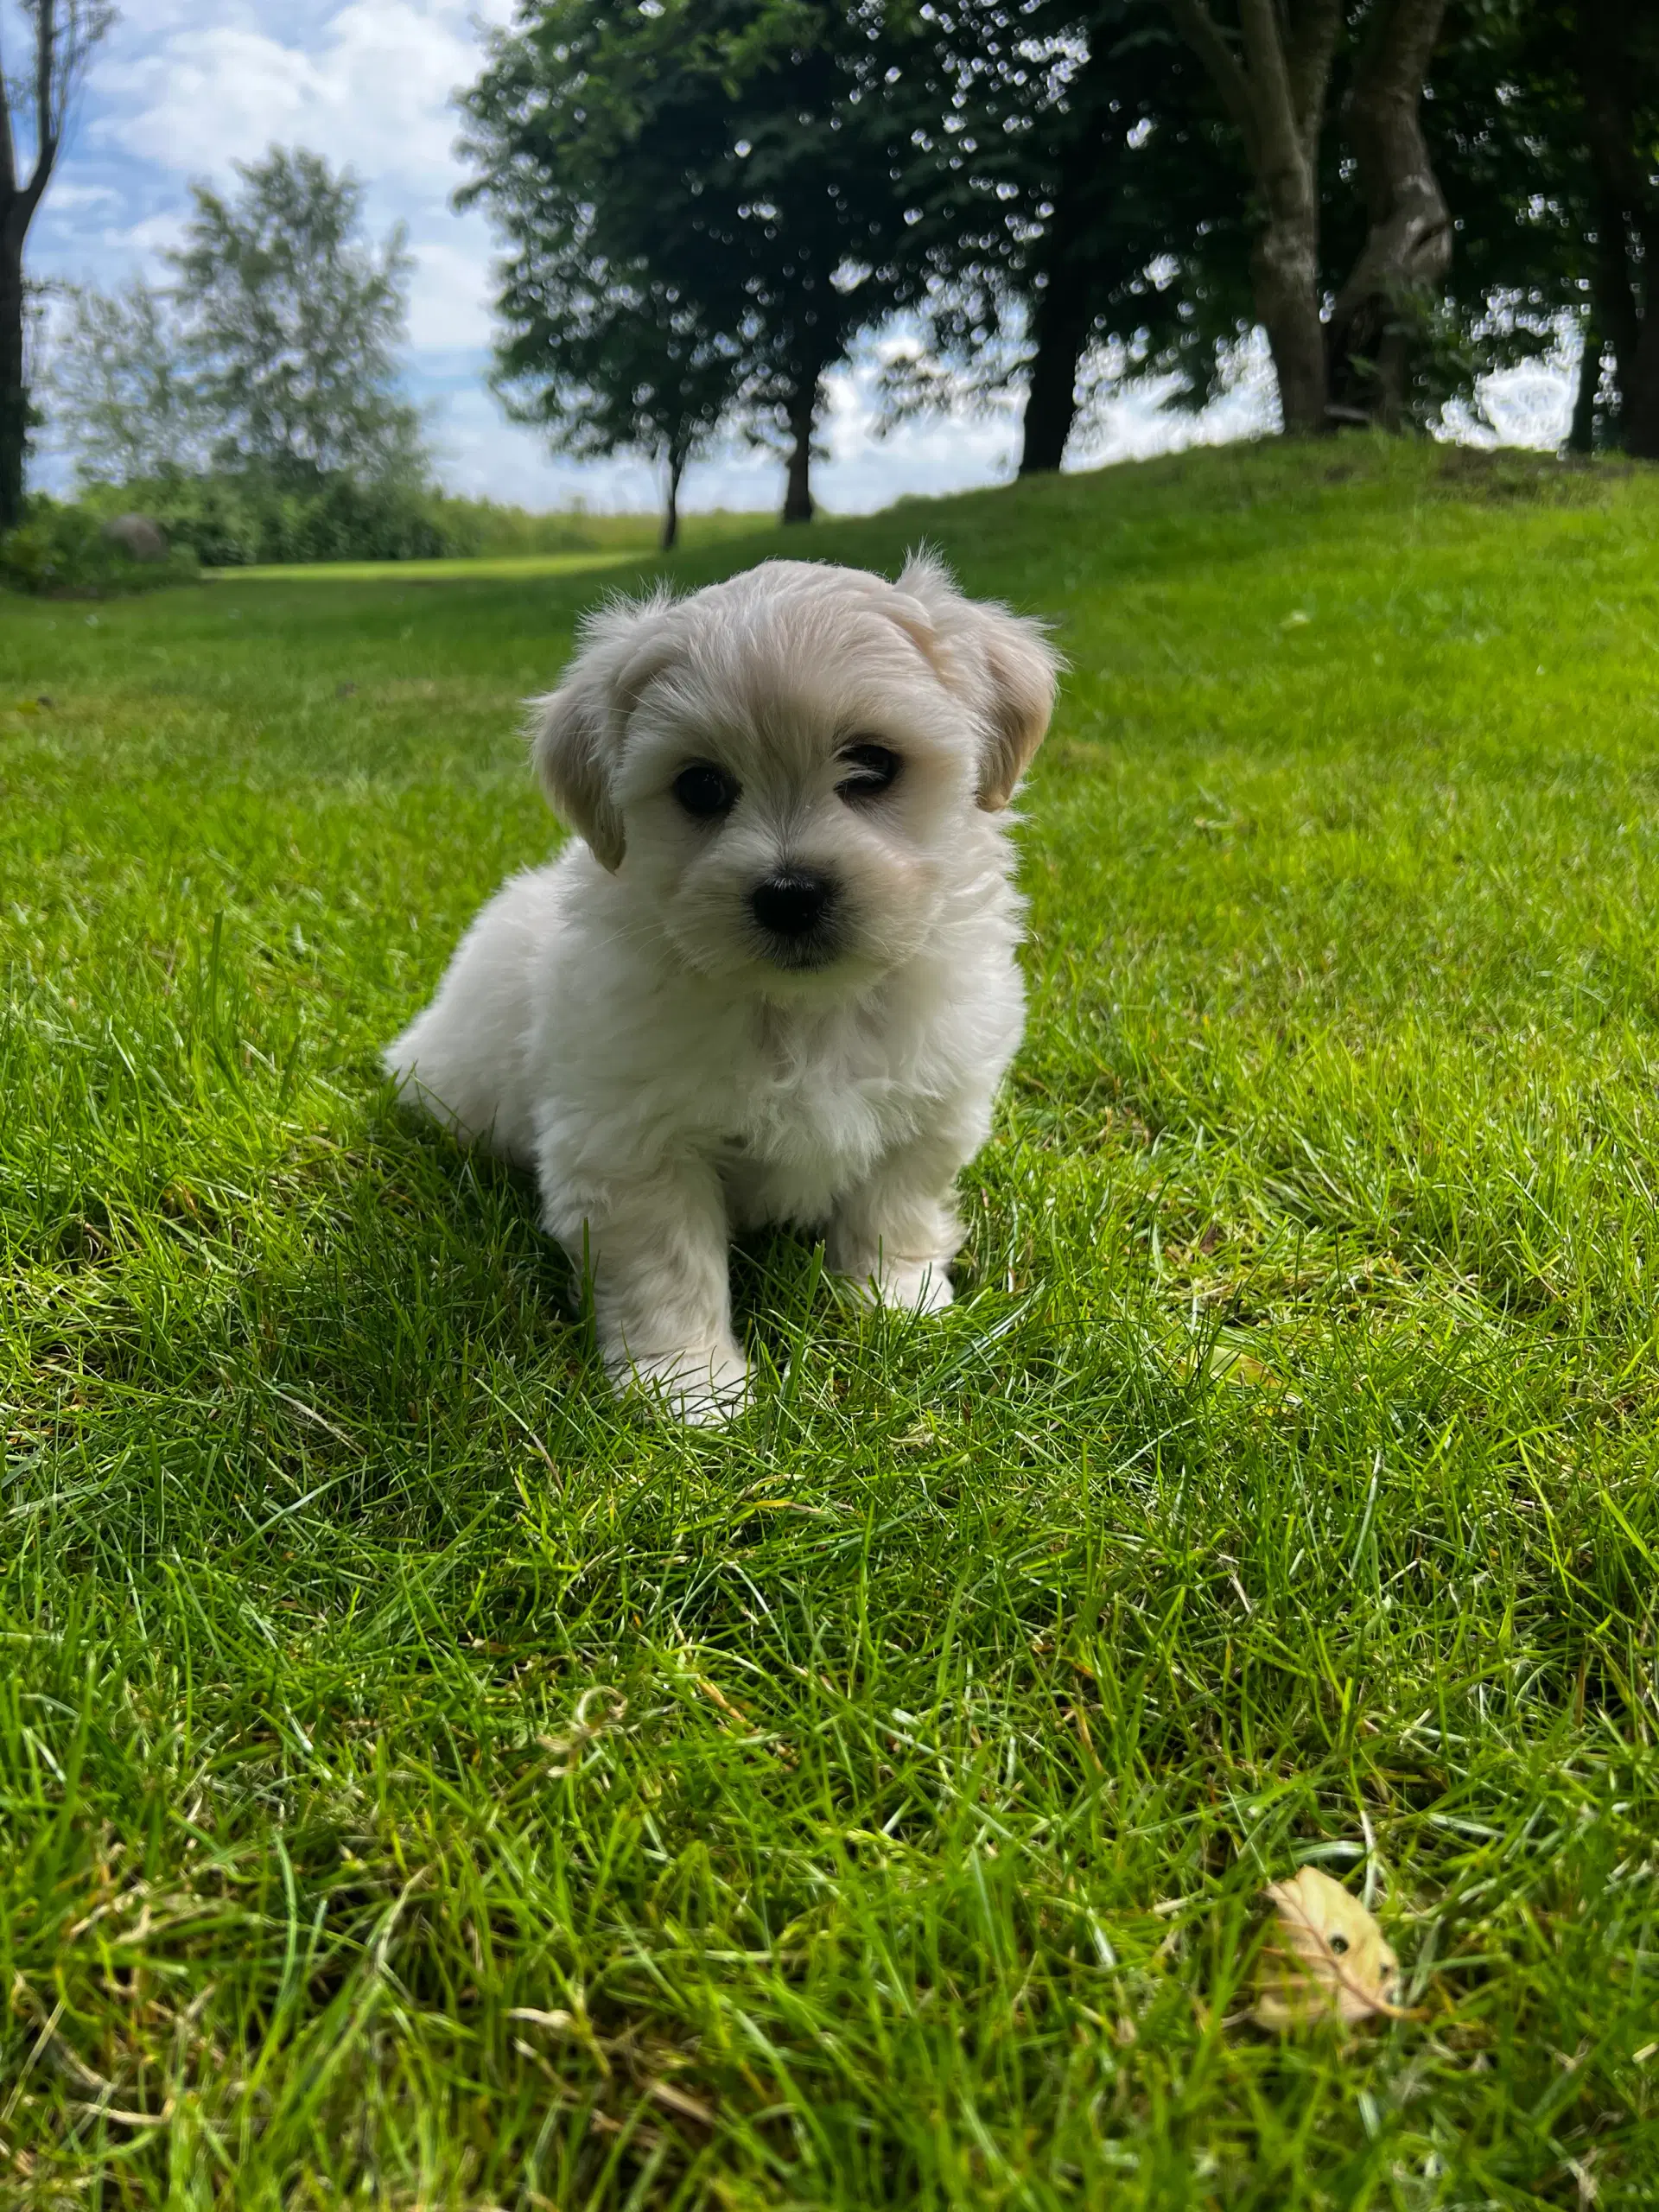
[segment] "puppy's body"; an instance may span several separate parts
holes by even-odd
[[[1020,1039],[1023,1010],[1009,846],[986,801],[987,761],[1010,787],[1046,719],[1052,663],[1031,626],[960,600],[936,569],[913,565],[896,588],[859,573],[777,563],[684,601],[607,613],[546,713],[537,755],[555,798],[588,834],[550,866],[513,878],[471,925],[432,1004],[387,1052],[388,1069],[465,1141],[484,1141],[538,1174],[546,1229],[592,1271],[601,1338],[612,1370],[658,1389],[683,1418],[716,1419],[741,1402],[747,1371],[728,1316],[728,1246],[731,1230],[775,1222],[825,1229],[830,1265],[868,1294],[922,1308],[949,1302],[948,1264],[961,1240],[951,1195],[957,1173],[986,1138],[995,1089]],[[1024,663],[1020,731],[999,734],[990,650],[976,625]]]
[[[391,1050],[395,1072],[409,1075],[464,1141],[480,1141],[541,1177],[551,1233],[581,1248],[581,1224],[612,1188],[692,1150],[717,1165],[734,1227],[826,1224],[838,1196],[866,1180],[884,1158],[943,1119],[965,1145],[958,1166],[985,1139],[995,1090],[1021,1033],[1023,986],[1013,956],[1018,901],[1006,879],[1004,841],[988,829],[983,868],[928,950],[849,1002],[734,998],[723,982],[684,974],[631,927],[626,891],[577,842],[552,864],[512,878],[468,929],[435,1001]],[[976,977],[971,995],[959,991],[963,972]]]

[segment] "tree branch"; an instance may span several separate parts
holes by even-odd
[[[44,191],[56,157],[58,137],[53,112],[58,43],[55,0],[37,0],[35,50],[36,149],[31,176],[23,194],[27,214],[32,214]]]
[[[1384,0],[1378,7],[1356,73],[1378,97],[1417,100],[1439,36],[1445,11],[1445,0]]]
[[[1293,8],[1285,48],[1293,109],[1307,160],[1313,163],[1325,115],[1332,62],[1343,21],[1342,0],[1301,0],[1300,6]]]
[[[1166,0],[1179,33],[1203,64],[1243,137],[1252,169],[1258,166],[1256,121],[1250,83],[1203,0]]]
[[[3,56],[0,54],[0,207],[6,206],[16,191],[16,178],[10,96],[3,65]]]
[[[1260,169],[1264,185],[1269,175],[1294,174],[1306,162],[1304,140],[1293,99],[1279,13],[1274,0],[1240,0],[1240,20],[1257,125]]]

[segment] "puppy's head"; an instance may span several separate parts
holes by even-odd
[[[585,838],[604,867],[637,885],[640,916],[690,968],[787,996],[860,986],[918,950],[951,887],[983,867],[989,814],[1006,807],[1050,720],[1058,663],[1038,624],[963,597],[936,560],[912,559],[895,583],[861,570],[774,561],[686,598],[614,604],[589,620],[565,681],[537,707],[534,760],[552,804]]]

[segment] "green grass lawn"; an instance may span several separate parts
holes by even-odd
[[[368,2207],[1651,2207],[1659,2195],[1659,475],[1350,444],[1198,454],[816,528],[786,550],[885,566],[925,533],[979,591],[1052,615],[1073,670],[1026,804],[1033,1021],[992,1144],[969,1173],[962,1304],[937,1323],[861,1318],[830,1300],[810,1249],[780,1239],[740,1259],[740,1312],[775,1382],[729,1433],[645,1427],[608,1399],[524,1180],[398,1119],[375,1067],[484,896],[552,837],[515,734],[518,700],[556,673],[581,607],[648,568],[337,584],[238,579],[120,603],[0,606],[0,2199],[10,2206]],[[1311,1860],[1370,1896],[1405,1965],[1409,2018],[1274,2041],[1245,2023],[1261,1885]],[[666,572],[690,584],[785,548],[770,533],[684,554]]]

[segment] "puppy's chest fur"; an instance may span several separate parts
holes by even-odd
[[[884,1155],[912,1137],[937,1096],[940,1071],[915,1050],[920,1040],[883,1004],[825,1014],[760,1004],[751,1012],[740,1066],[733,1066],[728,1126],[721,1131],[720,1153],[735,1205],[755,1218],[812,1221],[827,1214],[836,1195],[867,1177]]]

